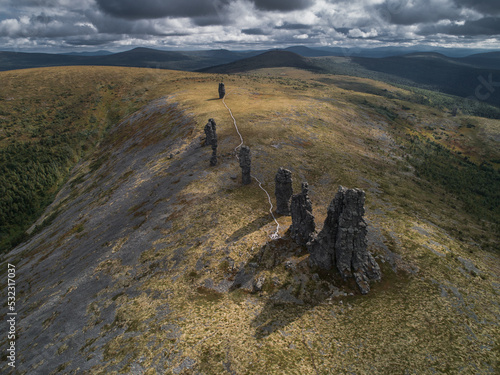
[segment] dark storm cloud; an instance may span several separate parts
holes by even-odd
[[[74,46],[99,46],[109,44],[109,43],[117,40],[117,38],[107,37],[101,38],[97,38],[93,37],[95,38],[70,38],[65,41],[66,44]]]
[[[253,2],[258,9],[273,11],[289,11],[305,9],[311,6],[314,0],[253,0]]]
[[[425,27],[420,30],[419,34],[424,35],[445,34],[459,36],[489,36],[500,35],[500,17],[486,17],[475,21],[467,21],[462,25],[458,24],[442,25],[430,25]]]
[[[59,6],[61,2],[58,0],[10,0],[9,2],[11,6],[26,7],[43,7],[47,8]]]
[[[96,10],[94,10],[85,12],[85,19],[97,29],[99,35],[103,34],[106,35],[116,34],[121,38],[140,35],[143,36],[158,37],[167,35],[171,35],[175,31],[176,35],[180,34],[179,31],[181,31],[182,35],[186,35],[185,30],[172,30],[169,28],[165,28],[157,25],[158,20],[127,20],[114,17],[110,17]]]
[[[268,34],[264,32],[263,29],[259,28],[250,28],[248,29],[242,29],[241,32],[247,35],[266,35]]]
[[[55,17],[49,16],[44,13],[39,14],[41,15],[32,16],[30,19],[31,24],[39,23],[42,24],[50,24],[50,23],[55,21],[56,20]]]
[[[95,0],[101,10],[110,15],[120,18],[135,20],[142,19],[150,19],[170,17],[199,17],[216,15],[230,2],[227,0],[214,0],[210,1],[202,0],[184,0],[180,1],[174,0],[144,0],[140,1],[134,0]]]
[[[280,26],[276,26],[275,29],[293,30],[308,29],[312,26],[304,24],[296,23],[289,23],[285,22],[284,24]]]
[[[374,7],[383,21],[389,24],[404,25],[406,26],[423,23],[433,23],[445,19],[455,20],[460,18],[460,7],[449,1],[435,0],[423,0],[411,2],[408,0],[386,0],[385,2]]]
[[[345,35],[347,35],[351,29],[352,28],[347,28],[342,27],[338,28],[335,28],[336,31]]]
[[[455,4],[462,7],[467,8],[473,9],[483,13],[483,14],[494,15],[500,14],[500,0],[454,0]]]
[[[194,18],[195,23],[203,26],[211,24],[221,24],[228,6],[235,0],[184,0],[180,1],[174,0],[144,0],[140,1],[134,0],[95,0],[101,10],[106,13],[115,17],[133,20],[144,19],[150,19],[170,17],[185,17]],[[286,12],[308,8],[313,4],[314,0],[247,0],[254,4],[257,9],[268,11],[279,11]]]

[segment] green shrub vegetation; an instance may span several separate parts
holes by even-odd
[[[474,214],[477,218],[500,223],[500,192],[498,188],[500,184],[500,172],[485,163],[478,165],[464,157],[452,152],[443,146],[429,139],[414,135],[408,137],[406,142],[407,150],[412,156],[407,159],[416,168],[416,175],[442,187],[448,192],[456,196],[463,204],[466,212]]]
[[[107,129],[126,115],[139,108],[143,100],[142,96],[135,96],[130,100],[130,93],[144,84],[144,72],[140,75],[131,70],[122,75],[120,68],[102,68],[94,70],[71,67],[56,69],[35,69],[28,71],[3,72],[0,76],[2,91],[0,95],[0,252],[6,252],[26,238],[25,232],[53,199],[63,182],[67,179],[69,171],[80,159],[92,151],[105,134]]]
[[[371,92],[391,99],[396,98],[405,100],[413,103],[426,105],[441,110],[455,111],[458,113],[496,119],[500,119],[500,109],[495,98],[490,98],[486,102],[474,99],[474,91],[479,83],[476,77],[487,72],[471,70],[462,72],[468,79],[467,84],[460,80],[450,78],[445,80],[441,77],[433,81],[430,77],[429,70],[423,61],[417,62],[418,69],[409,69],[407,65],[400,63],[393,64],[390,59],[353,59],[341,57],[314,58],[315,64],[330,73],[370,79],[387,83],[406,90],[412,94],[403,96],[388,92]],[[371,93],[365,87],[358,89],[351,87],[348,89]],[[384,62],[390,63],[390,69],[386,67]],[[412,63],[411,59],[405,61]]]

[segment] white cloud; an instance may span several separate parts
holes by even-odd
[[[471,0],[294,0],[285,4],[277,0],[266,3],[262,0],[207,0],[204,6],[210,8],[210,14],[202,14],[185,6],[198,3],[202,0],[192,0],[166,4],[151,0],[147,0],[164,13],[158,15],[144,9],[141,17],[134,17],[130,11],[145,4],[126,0],[110,0],[107,6],[104,0],[100,0],[101,7],[97,6],[96,0],[0,0],[2,11],[0,18],[0,49],[14,45],[37,47],[76,45],[80,40],[83,45],[99,45],[112,50],[126,45],[175,46],[186,48],[233,46],[241,48],[280,47],[288,44],[364,46],[368,43],[433,43],[437,40],[441,43],[456,42],[457,32],[472,22],[487,18],[486,9],[497,9],[486,0],[475,2]],[[499,42],[492,33],[467,39],[472,42],[494,45]],[[454,32],[443,32],[447,27]],[[434,32],[433,25],[439,26]]]
[[[92,23],[88,22],[78,22],[74,25],[78,27],[87,28],[93,30],[94,32],[98,32],[98,30]]]
[[[370,38],[378,36],[378,34],[377,30],[373,29],[369,30],[371,31],[365,32],[362,31],[358,28],[354,29],[351,29],[348,33],[349,36],[355,38]]]
[[[22,29],[21,25],[19,21],[20,20],[11,19],[7,19],[0,22],[0,35],[7,36],[16,36]]]

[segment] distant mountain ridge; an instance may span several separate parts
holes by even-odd
[[[319,72],[323,70],[317,66],[307,58],[290,51],[278,50],[274,50],[255,56],[229,63],[199,70],[200,72],[213,73],[237,73],[264,68],[283,67],[291,67]]]
[[[62,53],[61,55],[80,56],[99,56],[110,55],[114,53],[109,51],[103,50],[98,50],[100,51],[86,52],[78,52]]]
[[[52,66],[91,65],[141,67],[149,67],[166,69],[196,71],[202,69],[226,64],[268,52],[284,51],[291,52],[303,57],[324,57],[328,56],[374,58],[383,58],[416,54],[429,54],[436,53],[449,59],[453,59],[479,68],[496,69],[500,64],[500,51],[473,54],[476,50],[468,50],[471,52],[468,56],[466,50],[452,49],[419,50],[418,48],[384,47],[369,49],[330,47],[324,47],[312,48],[304,46],[292,46],[282,49],[239,51],[232,51],[223,49],[213,50],[183,51],[169,51],[140,47],[135,48],[128,51],[114,53],[104,50],[92,52],[76,52],[61,54],[0,51],[0,71]]]
[[[496,70],[500,69],[500,51],[492,52],[476,54],[465,57],[460,59],[476,66],[488,69],[496,69]]]
[[[165,69],[193,71],[206,67],[227,63],[258,54],[259,52],[236,52],[225,50],[191,51],[165,51],[141,47],[122,52],[109,54],[89,55],[80,54],[76,55],[12,52],[0,52],[0,71],[42,67],[80,65],[120,66],[133,67],[144,67]]]
[[[485,87],[480,91],[488,90],[487,95],[478,95],[478,89],[491,74],[493,82],[500,82],[500,53],[486,54],[487,60],[483,54],[470,56],[465,58],[452,58],[436,53],[416,53],[413,54],[376,59],[358,57],[352,58],[352,62],[370,71],[379,72],[406,79],[419,85],[424,85],[445,93],[466,98],[475,98],[497,106],[500,106],[500,89],[489,89]]]

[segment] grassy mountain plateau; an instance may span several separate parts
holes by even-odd
[[[230,74],[137,68],[84,66],[16,70],[0,72],[0,144],[2,280],[7,280],[8,263],[16,267],[16,368],[7,365],[8,335],[2,335],[2,373],[25,374],[475,374],[498,373],[500,366],[500,173],[500,120],[472,113],[461,98],[366,78],[286,67],[270,67]],[[298,193],[302,182],[307,180],[318,231],[323,225],[328,207],[340,185],[365,190],[368,249],[382,270],[381,281],[372,283],[370,293],[362,296],[353,280],[314,268],[308,261],[309,253],[289,238],[290,216],[277,216],[280,239],[269,238],[277,227],[269,212],[269,201],[255,180],[244,186],[234,149],[241,143],[229,112],[218,97],[217,87],[221,79],[225,82],[227,104],[252,155],[252,173],[270,193],[274,205],[274,177],[280,166],[292,171],[294,193]],[[204,147],[204,127],[210,117],[217,123],[217,166],[210,167],[211,147]],[[2,284],[2,317],[7,317],[7,287]]]

